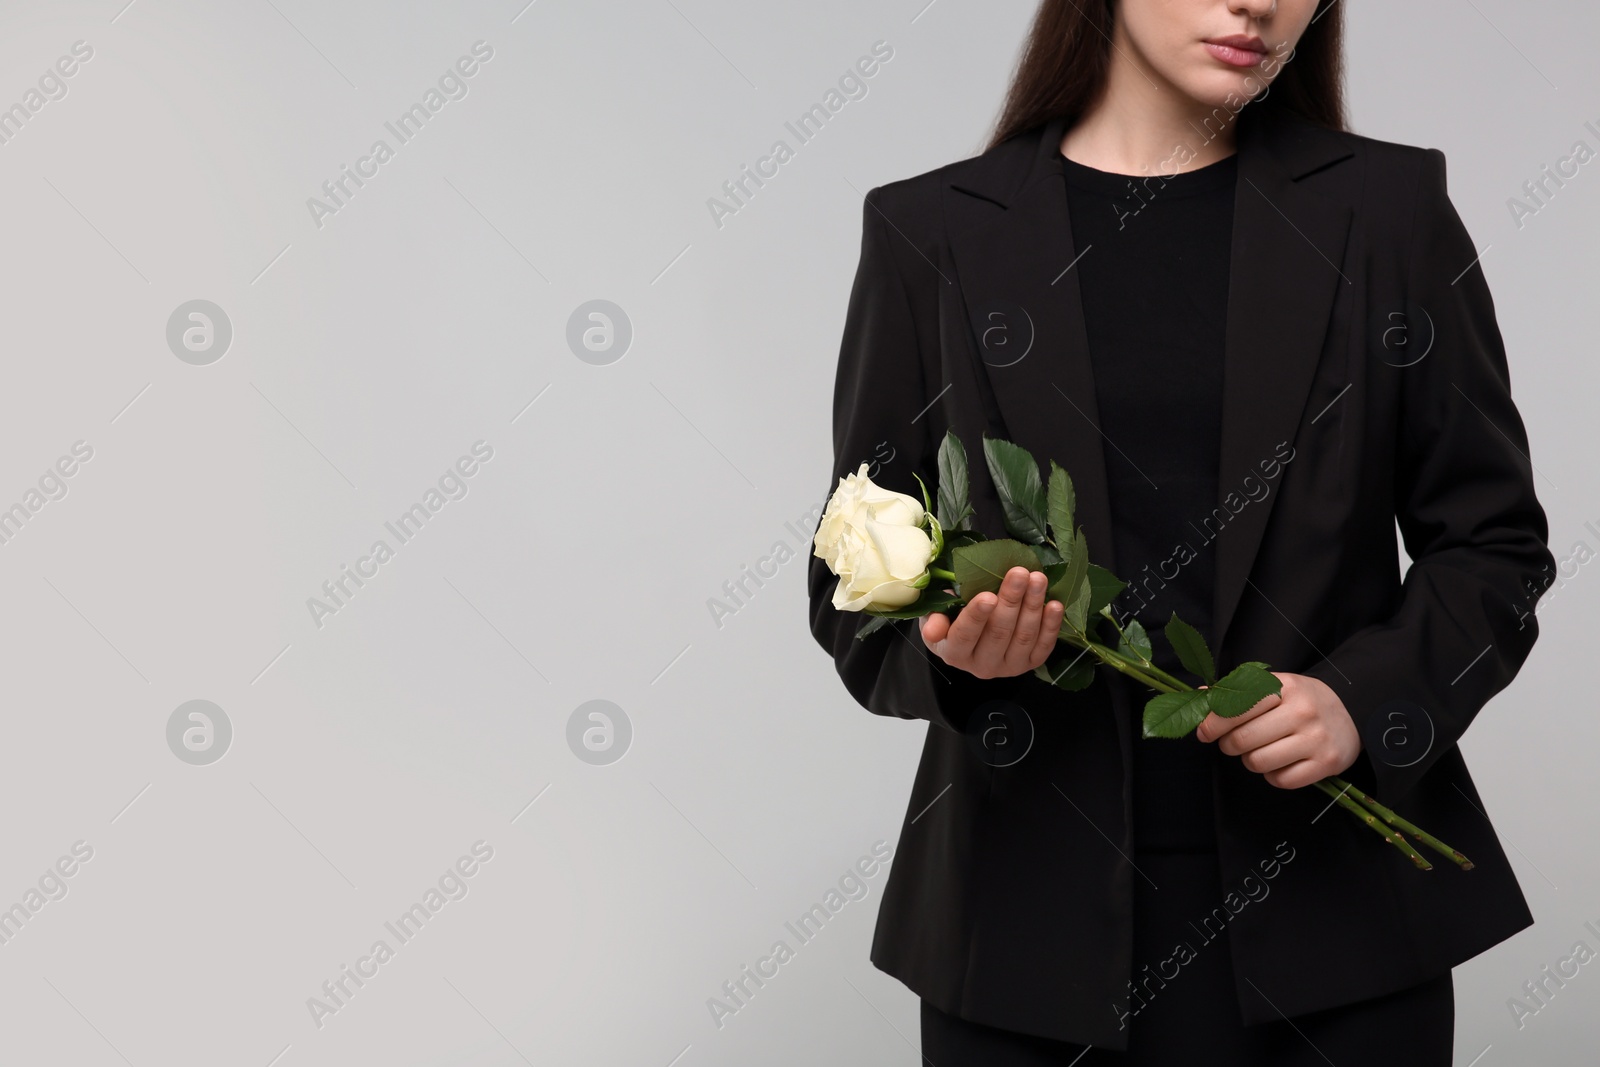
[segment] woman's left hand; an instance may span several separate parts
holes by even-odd
[[[1339,696],[1319,678],[1284,672],[1270,672],[1282,682],[1281,695],[1269,695],[1246,712],[1230,718],[1211,713],[1196,727],[1195,735],[1203,742],[1217,741],[1220,752],[1241,756],[1241,763],[1249,770],[1262,774],[1272,786],[1292,790],[1344,771],[1355,762],[1361,750],[1361,738],[1354,722]]]

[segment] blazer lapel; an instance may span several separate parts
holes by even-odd
[[[1106,474],[1093,377],[1075,265],[1085,250],[1075,249],[1058,146],[1068,121],[1063,118],[1045,124],[1032,151],[1004,153],[950,182],[954,193],[947,198],[952,226],[950,242],[966,316],[1008,440],[1033,452],[1047,478],[1051,459],[1066,469],[1073,481],[1077,502],[1076,517],[1096,562],[1115,572]],[[1124,805],[1130,788],[1134,717],[1127,688],[1118,675],[1107,679],[1123,769]],[[980,442],[968,442],[970,466],[984,466]]]
[[[1212,643],[1226,665],[1232,658],[1221,653],[1276,498],[1278,483],[1263,479],[1260,464],[1273,460],[1280,442],[1293,444],[1324,343],[1330,311],[1339,289],[1352,284],[1342,267],[1352,209],[1298,184],[1298,178],[1353,154],[1337,135],[1268,115],[1255,115],[1246,107],[1238,121],[1238,180],[1235,198],[1227,319],[1217,521],[1226,519],[1216,538]],[[1272,487],[1263,499],[1248,500],[1243,479],[1251,477]]]
[[[1113,569],[1110,516],[1099,422],[1080,296],[1073,267],[1080,252],[1074,248],[1058,147],[1067,120],[1058,119],[1046,125],[1033,152],[1019,160],[1026,168],[1019,184],[1016,171],[998,168],[951,182],[953,188],[999,205],[980,224],[952,234],[951,245],[967,316],[1009,440],[1035,453],[1047,477],[1052,458],[1070,473],[1077,493],[1078,515],[1095,560]],[[966,442],[974,450],[981,442]]]

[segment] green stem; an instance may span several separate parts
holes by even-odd
[[[1140,660],[1135,662],[1139,663],[1142,669],[1168,684],[1175,691],[1194,691],[1195,687],[1189,685],[1181,680],[1159,668],[1149,661]]]
[[[957,576],[951,571],[946,569],[934,567],[930,567],[928,572],[931,576],[954,581]]]
[[[1112,624],[1120,639],[1125,640],[1126,636],[1124,628],[1115,620],[1114,613],[1108,605],[1101,609],[1100,615]]]
[[[1335,775],[1322,780],[1344,791],[1398,830],[1412,835],[1434,850],[1448,857],[1463,870],[1471,870],[1475,866],[1464,854],[1446,844],[1402,817],[1370,796]]]
[[[1088,647],[1102,661],[1152,688],[1165,692],[1194,691],[1193,687],[1146,660],[1129,656],[1100,642],[1089,640],[1086,636],[1070,631],[1064,631],[1060,639],[1078,647]]]
[[[1182,691],[1183,683],[1166,676],[1170,681],[1154,676],[1145,665],[1122,654],[1101,643],[1074,632],[1062,633],[1060,639],[1072,646],[1086,649],[1103,663],[1143,684],[1148,687],[1163,692]]]
[[[1403,833],[1389,825],[1345,794],[1345,788],[1334,786],[1327,778],[1314,783],[1318,788],[1332,796],[1343,807],[1408,856],[1418,868],[1431,871],[1432,865],[1406,841]]]

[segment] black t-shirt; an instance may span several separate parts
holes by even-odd
[[[1217,505],[1224,347],[1237,156],[1174,175],[1131,176],[1101,171],[1062,157],[1084,315],[1105,457],[1117,576],[1130,584],[1112,605],[1119,621],[1135,617],[1150,632],[1157,666],[1186,678],[1161,630],[1175,612],[1211,642],[1215,552],[1206,519]],[[1142,740],[1134,730],[1133,820],[1136,849],[1214,850],[1212,763],[1224,755],[1196,738]],[[1133,714],[1142,716],[1144,699],[1153,693],[1140,687]]]

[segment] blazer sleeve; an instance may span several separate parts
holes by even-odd
[[[832,415],[833,473],[823,500],[865,460],[875,484],[922,499],[922,490],[913,474],[920,476],[932,497],[937,491],[937,445],[931,429],[936,391],[928,389],[912,306],[895,259],[894,241],[915,252],[906,237],[891,229],[881,204],[881,186],[865,195],[860,259],[849,299],[835,379]],[[858,641],[854,633],[871,616],[831,606],[838,579],[814,553],[809,558],[808,581],[811,632],[834,660],[838,674],[852,697],[867,710],[879,715],[923,719],[958,732],[965,728],[971,709],[988,699],[1015,695],[1025,677],[983,679],[947,664],[927,649],[917,620],[894,620]],[[966,442],[970,460],[974,443]]]
[[[1405,575],[1399,607],[1391,617],[1356,631],[1307,674],[1323,680],[1339,695],[1361,731],[1380,801],[1399,801],[1458,740],[1486,702],[1510,683],[1529,654],[1539,632],[1533,607],[1554,572],[1545,513],[1536,497],[1528,438],[1511,394],[1506,355],[1479,255],[1447,192],[1445,155],[1426,148],[1414,211],[1407,298],[1425,312],[1434,325],[1434,346],[1422,359],[1403,369],[1394,462],[1395,513],[1411,566]],[[1421,758],[1387,759],[1367,746],[1388,727],[1396,699],[1420,705],[1433,729],[1432,741]]]

